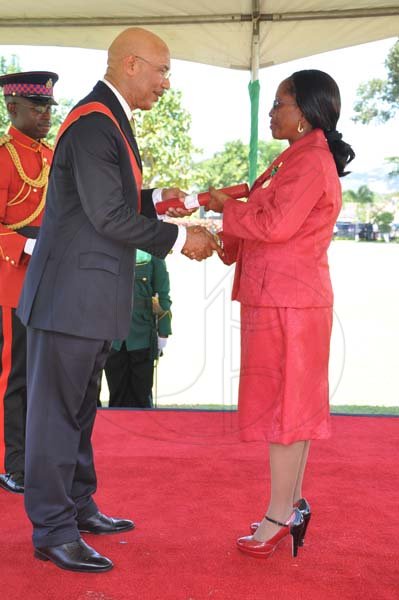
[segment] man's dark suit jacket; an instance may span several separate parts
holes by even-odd
[[[17,313],[23,323],[33,328],[60,332],[87,338],[109,340],[126,337],[130,327],[132,304],[135,250],[139,248],[163,259],[176,242],[178,227],[158,221],[151,197],[151,191],[142,191],[142,214],[137,213],[137,190],[125,141],[113,122],[102,113],[93,113],[72,124],[62,137],[56,149],[50,176],[45,213],[38,241],[29,266]],[[116,96],[103,82],[98,82],[93,90],[79,105],[94,101],[101,102],[111,109],[129,142],[140,166],[139,152],[128,120]]]

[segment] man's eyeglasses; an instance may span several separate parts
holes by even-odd
[[[137,55],[133,55],[138,59],[141,60],[146,63],[150,65],[162,75],[163,79],[168,80],[169,80],[171,76],[171,72],[169,68],[165,66],[157,65],[143,57]]]
[[[35,112],[40,114],[51,113],[52,111],[52,105],[48,104],[38,104],[25,102],[21,102],[20,100],[14,102],[15,104],[19,104],[20,105],[25,106]]]
[[[275,110],[281,107],[282,106],[296,106],[296,104],[294,101],[293,103],[287,102],[282,101],[278,99],[275,99],[272,104],[271,110]]]

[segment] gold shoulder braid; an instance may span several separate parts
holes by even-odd
[[[0,137],[0,146],[2,146],[6,144],[11,141],[12,137],[8,134],[6,134]]]
[[[42,211],[45,205],[50,167],[47,163],[44,164],[41,173],[36,179],[32,179],[26,175],[17,152],[13,145],[9,142],[5,142],[5,146],[9,153],[20,178],[30,186],[39,189],[44,188],[41,200],[39,204],[33,213],[22,221],[14,224],[6,224],[5,226],[10,229],[16,230],[26,226],[33,222]]]

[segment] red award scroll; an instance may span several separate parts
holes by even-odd
[[[167,200],[158,202],[155,207],[158,214],[162,215],[166,213],[169,208],[184,208],[189,209],[201,206],[205,206],[209,203],[210,197],[209,191],[197,194],[192,194],[184,198],[174,198]],[[249,193],[249,188],[247,184],[239,184],[234,186],[228,187],[218,190],[225,193],[235,199],[248,197]]]

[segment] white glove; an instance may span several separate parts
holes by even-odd
[[[164,350],[167,344],[167,338],[158,336],[158,356],[162,356]]]
[[[32,255],[36,243],[36,239],[28,238],[25,244],[24,251],[26,254],[31,255]]]

